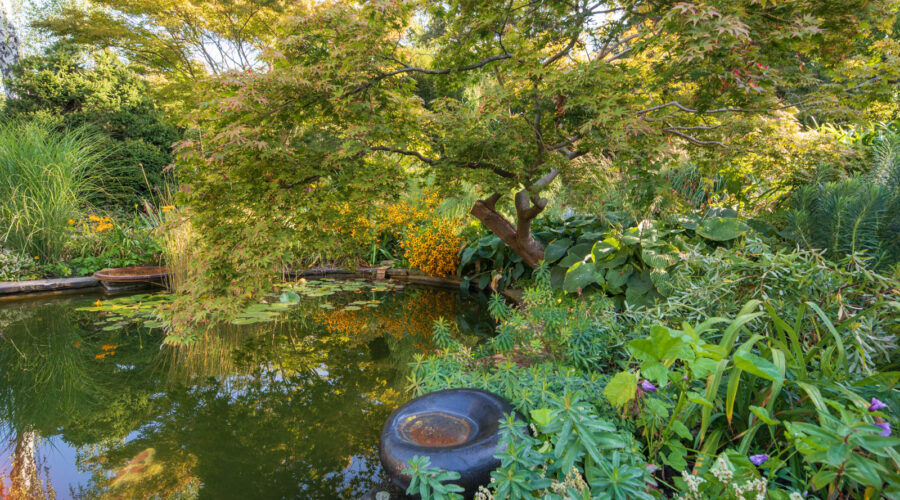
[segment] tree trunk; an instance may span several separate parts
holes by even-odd
[[[42,497],[39,485],[38,470],[36,460],[36,433],[31,430],[17,434],[12,464],[11,479],[11,497],[15,499],[37,499]]]
[[[531,222],[544,208],[547,200],[539,199],[531,206],[527,191],[523,189],[516,196],[516,204],[517,218],[515,226],[502,215],[496,211],[495,204],[501,195],[495,194],[488,199],[476,201],[470,213],[477,218],[517,254],[522,257],[523,261],[532,268],[536,268],[538,264],[544,257],[544,246],[531,235]]]
[[[14,97],[7,86],[12,77],[11,68],[19,61],[19,40],[15,30],[14,26],[6,8],[6,1],[0,0],[0,86],[5,92],[8,98]]]

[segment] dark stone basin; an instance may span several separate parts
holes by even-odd
[[[157,266],[135,266],[137,267],[114,268],[104,269],[93,273],[94,277],[103,282],[120,283],[129,283],[144,282],[161,283],[169,275],[167,267]]]
[[[471,497],[480,485],[488,485],[491,472],[501,464],[493,456],[499,440],[499,421],[507,414],[515,412],[514,408],[503,398],[489,392],[475,389],[452,389],[431,393],[406,403],[391,414],[381,432],[380,456],[383,467],[396,485],[404,490],[409,487],[410,477],[401,473],[408,468],[408,461],[416,455],[429,457],[433,467],[459,472],[461,477],[455,482],[466,489],[466,497]]]

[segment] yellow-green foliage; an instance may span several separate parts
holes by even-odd
[[[862,167],[863,155],[855,148],[840,142],[825,129],[803,127],[792,112],[782,111],[771,117],[758,116],[746,121],[747,133],[731,146],[740,152],[730,163],[717,166],[717,173],[723,176],[742,179],[741,195],[744,200],[741,208],[752,213],[772,208],[797,186],[817,179],[828,180],[838,179]]]

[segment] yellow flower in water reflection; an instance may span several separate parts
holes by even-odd
[[[108,345],[104,345],[100,348],[105,351],[116,349],[117,345],[106,344]]]
[[[103,359],[105,358],[107,354],[106,353],[103,353],[95,355],[95,359]]]
[[[98,299],[93,305],[96,307],[102,307],[102,303],[101,300]]]

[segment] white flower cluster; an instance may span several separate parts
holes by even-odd
[[[567,474],[563,482],[554,481],[554,482],[551,486],[551,490],[558,495],[565,495],[571,487],[580,493],[583,493],[588,487],[588,486],[583,477],[577,468],[573,466],[571,470]]]
[[[729,462],[724,454],[720,454],[717,459],[715,465],[709,470],[717,480],[723,483],[729,483],[733,477],[733,473]]]
[[[748,481],[741,485],[735,482],[733,467],[724,453],[719,455],[709,471],[718,482],[725,488],[723,494],[731,492],[736,500],[762,500],[766,498],[768,484],[766,479],[760,477]],[[699,500],[710,497],[708,490],[705,496],[701,494],[700,487],[707,480],[686,471],[682,471],[682,477],[688,490],[677,499],[681,500]],[[802,500],[802,496],[798,493],[792,493],[789,498],[793,500]]]
[[[494,500],[494,496],[492,494],[487,488],[483,486],[479,486],[478,489],[473,498],[473,500]]]
[[[699,489],[700,485],[706,480],[698,476],[692,474],[685,470],[686,471],[682,471],[682,477],[687,485],[688,489],[689,498],[700,498],[700,494]]]
[[[748,498],[754,498],[754,500],[764,500],[767,492],[767,481],[762,478],[758,478],[747,482],[743,485],[739,486],[736,484],[731,485],[734,489],[737,500],[748,500]],[[749,494],[756,492],[755,497]]]

